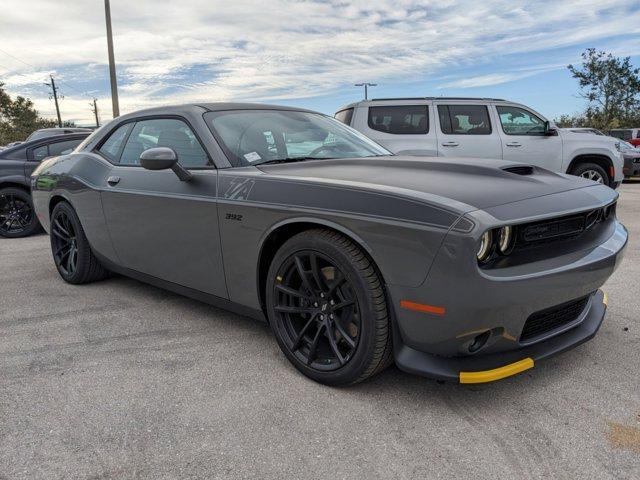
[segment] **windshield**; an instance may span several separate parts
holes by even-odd
[[[387,150],[356,131],[334,119],[320,114],[285,110],[233,110],[231,111],[209,112],[204,117],[232,165],[237,166],[254,165],[269,162],[335,158],[365,157],[391,155]]]

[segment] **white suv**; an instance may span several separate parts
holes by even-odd
[[[623,180],[623,160],[617,139],[605,136],[589,135],[558,129],[541,115],[527,106],[499,99],[434,97],[430,98],[403,98],[367,100],[348,105],[337,112],[335,118],[363,133],[392,152],[400,154],[434,156],[497,158],[537,165],[553,171],[578,175],[615,187]]]

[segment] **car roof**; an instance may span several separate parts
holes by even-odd
[[[135,111],[120,116],[115,120],[124,120],[144,116],[175,114],[182,113],[188,111],[192,113],[215,111],[240,110],[276,110],[295,111],[311,113],[320,113],[314,111],[301,108],[267,104],[235,102],[215,102],[213,103],[199,103],[183,104],[154,107]]]
[[[21,143],[15,146],[4,149],[0,152],[0,156],[8,155],[18,150],[25,148],[52,143],[56,143],[69,140],[83,139],[87,137],[93,132],[88,131],[86,132],[82,132],[54,135],[45,137]]]
[[[365,104],[372,104],[377,102],[386,103],[384,102],[395,103],[399,102],[434,101],[473,101],[496,102],[502,102],[517,103],[515,102],[511,102],[505,99],[484,97],[457,97],[431,96],[429,97],[406,97],[384,98],[376,98],[354,102],[340,108],[338,111],[354,107]]]

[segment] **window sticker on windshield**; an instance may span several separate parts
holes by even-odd
[[[245,159],[250,162],[254,162],[261,159],[261,156],[256,152],[251,152],[244,155]]]

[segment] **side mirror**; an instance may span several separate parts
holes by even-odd
[[[178,157],[176,153],[173,149],[166,147],[156,147],[144,151],[140,156],[140,165],[145,169],[153,171],[171,169],[176,174],[181,181],[189,181],[192,177],[191,173],[182,167],[178,162]]]
[[[555,127],[554,125],[553,128],[548,120],[546,121],[545,122],[545,126],[544,135],[547,136],[556,136],[558,135],[558,131]]]

